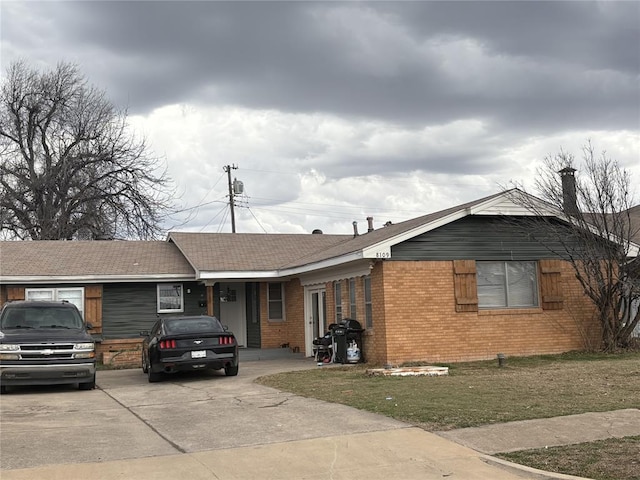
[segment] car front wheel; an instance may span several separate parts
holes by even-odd
[[[141,358],[141,366],[143,373],[147,373],[148,371],[146,357],[145,353],[142,353]]]

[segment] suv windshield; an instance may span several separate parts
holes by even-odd
[[[24,329],[47,328],[75,329],[79,329],[83,327],[83,323],[81,318],[76,310],[72,308],[30,305],[6,309],[2,317],[0,327],[2,329]]]

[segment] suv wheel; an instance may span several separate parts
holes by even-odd
[[[79,383],[79,390],[91,390],[95,388],[95,378],[96,380],[95,373],[91,381]]]
[[[234,366],[229,365],[224,367],[226,377],[227,376],[235,376],[237,375],[239,370],[239,366],[238,365]]]

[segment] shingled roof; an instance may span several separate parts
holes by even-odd
[[[200,279],[201,273],[244,272],[251,274],[266,272],[266,276],[288,275],[295,271],[312,271],[323,263],[332,260],[337,263],[366,258],[366,249],[381,245],[387,248],[409,236],[417,235],[437,226],[439,220],[451,221],[453,215],[462,216],[472,213],[472,208],[483,208],[495,201],[506,199],[504,192],[468,203],[357,235],[305,234],[249,234],[170,232],[167,242],[157,241],[18,241],[0,242],[0,281],[4,283],[18,282],[125,281],[149,281],[167,279]]]
[[[211,270],[222,271],[253,271],[276,270],[292,262],[300,261],[305,258],[331,248],[348,240],[351,236],[339,235],[309,234],[256,234],[234,233],[205,233],[171,232],[168,239],[175,243],[183,254],[197,271]]]
[[[307,234],[268,234],[171,232],[166,241],[26,241],[0,242],[0,282],[6,283],[94,281],[139,281],[232,278],[274,278],[288,276],[370,258],[377,258],[379,253],[390,252],[392,246],[468,215],[526,215],[528,211],[513,201],[511,190],[464,204],[357,235]],[[633,215],[637,220],[640,215],[640,207],[634,207]]]
[[[63,279],[82,279],[87,280],[108,278],[137,280],[167,278],[195,278],[195,271],[172,243],[159,241],[0,241],[0,280],[6,282],[26,279],[59,281]]]
[[[504,195],[501,193],[431,214],[419,217],[358,235],[302,234],[249,234],[170,232],[168,240],[174,242],[193,266],[197,274],[207,271],[261,272],[293,269],[349,255],[359,255],[366,249],[402,236],[417,229],[423,229],[437,221],[455,213],[465,212],[473,207],[484,204]]]

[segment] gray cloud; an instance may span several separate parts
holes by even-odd
[[[264,173],[246,176],[246,187],[270,206],[307,197],[317,200],[323,192],[338,203],[383,202],[389,210],[405,210],[407,200],[392,183],[406,177],[421,179],[421,188],[410,185],[419,205],[445,206],[431,200],[438,195],[453,201],[467,201],[524,172],[534,160],[568,145],[555,143],[593,132],[613,142],[627,165],[640,159],[636,143],[620,144],[640,131],[640,2],[534,1],[317,2],[125,1],[5,1],[0,4],[2,69],[19,57],[46,69],[61,61],[77,62],[90,81],[105,89],[114,102],[152,125],[151,144],[165,154],[183,192],[185,205],[197,205],[225,164],[236,162]],[[181,115],[162,110],[171,104],[198,110]],[[315,176],[324,180],[304,185],[298,176]],[[208,224],[219,204],[207,205]],[[224,117],[239,110],[239,118]],[[283,171],[299,174],[282,176]]]
[[[90,75],[97,77],[116,100],[128,104],[133,112],[146,112],[163,104],[187,102],[235,105],[252,108],[273,108],[290,112],[322,112],[345,116],[377,119],[410,125],[436,124],[459,118],[483,118],[500,127],[517,125],[537,131],[551,131],[569,123],[575,128],[621,128],[638,125],[639,84],[640,4],[633,2],[343,2],[28,2],[55,27],[48,55],[64,58],[67,51],[75,51]],[[7,24],[13,24],[10,9]]]

